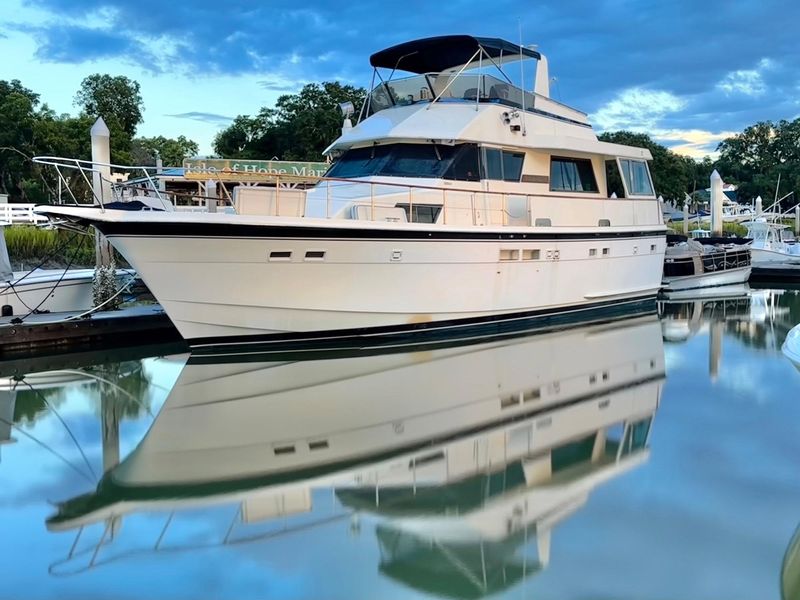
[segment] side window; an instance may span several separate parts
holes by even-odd
[[[588,159],[583,159],[559,157],[551,157],[550,182],[550,191],[557,191],[588,192],[597,192],[598,188],[591,161]]]
[[[480,181],[479,158],[479,150],[477,145],[469,144],[459,146],[454,159],[450,167],[445,174],[443,178],[448,179],[466,181]]]
[[[605,160],[607,196],[610,198],[613,193],[618,198],[624,198],[625,194],[621,176],[616,160]]]
[[[524,159],[524,153],[507,151],[494,148],[484,148],[484,178],[492,180],[513,181],[520,181]]]
[[[631,196],[654,196],[653,188],[646,162],[642,160],[620,159],[619,161],[625,183]]]
[[[503,180],[508,181],[520,181],[521,177],[524,154],[522,153],[514,153],[505,151],[502,153],[503,157]]]
[[[485,179],[502,180],[502,154],[501,150],[493,148],[485,148]]]

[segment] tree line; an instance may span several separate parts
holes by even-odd
[[[32,163],[30,159],[38,155],[58,156],[87,160],[91,159],[91,143],[89,132],[96,119],[102,116],[111,133],[111,161],[117,164],[155,165],[156,153],[160,155],[165,165],[180,164],[184,157],[197,154],[199,145],[183,136],[173,139],[162,136],[150,137],[136,137],[136,130],[143,121],[144,106],[138,82],[123,76],[96,74],[83,79],[73,101],[80,112],[76,115],[58,114],[40,99],[40,95],[22,85],[19,80],[0,81],[0,194],[7,194],[11,201],[46,203],[54,197],[54,190],[57,185],[57,176],[53,170]],[[64,175],[78,182],[79,174],[64,171]]]
[[[0,81],[0,193],[7,193],[13,201],[45,202],[52,197],[53,176],[27,160],[32,155],[53,155],[89,159],[91,151],[88,132],[96,117],[102,116],[111,130],[112,161],[119,164],[154,165],[157,152],[166,165],[179,165],[184,158],[198,154],[198,144],[182,135],[175,139],[163,137],[136,137],[136,130],[143,121],[144,106],[138,83],[126,77],[95,74],[83,80],[75,96],[79,115],[57,114],[18,81]],[[656,193],[669,200],[682,202],[686,194],[695,195],[708,187],[711,172],[717,168],[725,181],[737,185],[739,200],[747,202],[759,194],[766,200],[800,188],[800,123],[799,119],[760,122],[719,143],[717,159],[706,157],[699,161],[676,153],[655,141],[648,134],[623,131],[601,133],[599,140],[648,148],[653,156],[651,167]],[[365,89],[335,82],[308,83],[298,93],[281,95],[273,106],[262,107],[255,115],[239,115],[214,138],[214,153],[223,158],[321,161],[324,149],[340,134],[342,121],[339,104],[353,102],[356,118],[366,94]],[[798,202],[790,197],[785,204]]]

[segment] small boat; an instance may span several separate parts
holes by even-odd
[[[93,281],[95,273],[94,268],[72,269],[45,269],[37,268],[30,271],[13,271],[11,265],[2,229],[8,223],[0,223],[0,305],[3,317],[18,316],[39,313],[58,313],[90,310],[93,306]],[[119,279],[129,274],[129,270],[119,269],[116,274]]]
[[[782,347],[782,352],[794,365],[800,371],[800,325],[796,325],[793,329],[789,331]]]
[[[676,291],[744,283],[748,280],[751,270],[750,248],[745,245],[714,243],[701,243],[694,238],[688,239],[681,236],[669,236],[664,265],[663,282],[665,291]]]
[[[800,264],[800,246],[788,226],[778,223],[769,221],[765,218],[760,218],[743,224],[748,228],[747,237],[752,239],[751,245],[752,260],[754,264],[767,263]]]

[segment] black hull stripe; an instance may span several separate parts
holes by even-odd
[[[582,240],[626,239],[659,237],[665,238],[667,230],[645,231],[568,232],[508,232],[488,231],[467,231],[449,230],[444,227],[433,229],[402,229],[392,230],[368,228],[352,228],[237,224],[223,223],[173,222],[111,222],[87,219],[86,223],[96,226],[105,236],[118,237],[234,238],[273,239],[352,239],[381,241],[402,240],[426,240],[435,241],[450,240],[465,241]]]
[[[463,319],[375,327],[317,331],[195,338],[187,340],[192,350],[192,362],[199,362],[204,357],[215,357],[213,362],[219,362],[219,355],[230,355],[239,363],[243,354],[255,354],[272,352],[301,351],[305,352],[354,349],[375,349],[418,344],[445,343],[449,344],[466,343],[476,338],[478,342],[485,341],[486,336],[507,335],[584,324],[593,316],[631,316],[656,309],[656,292],[650,295],[626,299],[611,300],[582,305],[520,312]]]

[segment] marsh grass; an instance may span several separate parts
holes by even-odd
[[[65,267],[71,262],[73,267],[93,267],[95,262],[94,232],[87,236],[68,231],[57,229],[47,229],[26,225],[14,225],[3,228],[12,268],[16,270],[27,270],[41,263],[43,268],[52,268]]]

